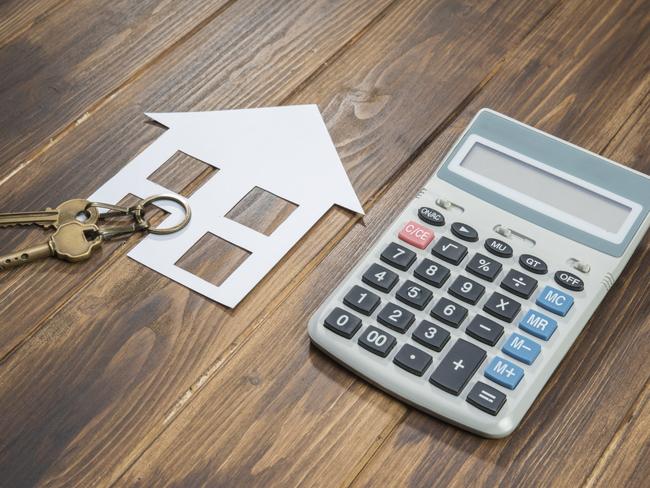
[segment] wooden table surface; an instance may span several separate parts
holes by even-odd
[[[193,293],[125,257],[140,237],[106,245],[91,262],[75,265],[49,260],[4,273],[0,279],[0,486],[464,486],[646,486],[650,477],[650,237],[646,235],[619,279],[515,433],[503,440],[484,440],[418,412],[363,382],[310,346],[306,330],[308,317],[431,174],[442,157],[480,107],[489,107],[641,171],[650,174],[650,1],[623,0],[431,1],[419,0],[130,0],[4,0],[0,8],[0,210],[34,210],[89,194],[163,133],[164,128],[148,122],[143,112],[212,110],[307,103],[318,104],[367,215],[362,219],[341,208],[332,208],[234,311]],[[188,195],[207,178],[201,166],[179,165],[160,174],[167,187]],[[1,252],[43,241],[44,231],[26,228],[2,229]],[[247,202],[239,215],[271,227],[282,210],[259,197]],[[232,256],[207,247],[193,263],[216,273]]]

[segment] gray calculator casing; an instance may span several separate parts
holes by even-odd
[[[488,109],[481,109],[427,183],[311,317],[308,328],[312,342],[329,355],[365,379],[415,407],[482,436],[497,438],[508,436],[519,423],[621,272],[650,225],[650,178],[642,174]],[[596,236],[523,205],[513,199],[469,181],[449,169],[450,164],[472,137],[492,141],[590,184],[595,185],[635,203],[637,211],[625,234],[615,242]],[[448,236],[468,247],[468,255],[458,267],[444,262],[453,274],[441,289],[422,284],[433,292],[433,299],[423,311],[410,310],[416,314],[415,324],[403,335],[378,324],[376,317],[380,306],[368,318],[343,305],[343,297],[353,284],[364,286],[360,277],[371,264],[380,262],[379,255],[390,242],[397,242],[417,252],[418,260],[431,256],[431,248],[441,236]],[[525,272],[518,264],[518,256],[526,253],[541,257],[548,265],[548,274],[533,275],[539,282],[537,290],[528,301],[499,288],[499,278],[493,282],[481,281],[487,290],[475,306],[464,304],[469,310],[469,316],[459,328],[446,327],[430,317],[429,312],[439,297],[448,296],[446,291],[455,276],[466,273],[464,267],[475,252],[485,253],[483,242],[490,236],[508,242],[514,249],[513,258],[499,259],[505,270],[512,268]],[[547,285],[562,289],[553,281],[556,270],[569,270],[584,279],[584,292],[570,292],[575,301],[566,317],[555,316],[559,326],[549,341],[539,341],[543,349],[532,365],[518,364],[525,372],[522,382],[512,391],[483,377],[483,369],[496,354],[502,355],[501,347],[512,331],[527,336],[517,325],[519,320],[533,304],[537,293]],[[487,351],[487,357],[458,397],[431,385],[428,378],[458,337],[470,342]],[[435,322],[451,333],[450,341],[441,352],[425,351],[433,357],[433,362],[420,378],[393,364],[393,357],[405,342],[422,349],[411,337],[412,330],[422,318]],[[465,334],[465,328],[494,290],[522,302],[522,308],[512,324],[499,321],[505,330],[498,343],[492,348]],[[442,227],[428,226],[437,237],[426,249],[421,250],[400,241],[397,236],[404,223],[411,220],[419,222],[417,211],[422,205],[436,209],[445,214],[446,222]],[[508,400],[495,417],[466,402],[466,396],[474,384],[480,380],[506,394]],[[397,336],[398,343],[385,359],[359,347],[357,339],[369,324]],[[335,306],[345,309],[362,318],[362,326],[350,340],[342,337],[323,327],[324,319]],[[477,229],[480,239],[476,242],[460,241],[450,233],[450,224],[456,221],[468,224]],[[417,282],[412,269],[402,271],[388,267],[399,275],[401,284],[406,278]],[[589,272],[579,272],[571,266],[576,262],[589,264]],[[381,294],[383,305],[387,298],[398,304],[394,296],[399,284],[387,295]],[[511,229],[510,238],[496,232],[502,229]],[[451,209],[441,208],[439,202],[452,202]],[[526,236],[531,242],[517,236]]]

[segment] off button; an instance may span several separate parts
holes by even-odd
[[[574,291],[584,291],[584,281],[577,276],[569,272],[565,271],[557,271],[554,276],[555,281],[561,286],[567,289]]]

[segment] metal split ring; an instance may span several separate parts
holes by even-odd
[[[133,209],[133,214],[138,224],[149,233],[161,235],[170,234],[178,231],[185,227],[189,222],[191,218],[191,209],[188,200],[183,197],[172,194],[160,194],[141,200]],[[184,209],[184,218],[179,224],[165,228],[152,228],[144,216],[145,207],[159,201],[166,201],[164,200],[177,203]]]

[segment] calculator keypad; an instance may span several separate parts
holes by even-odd
[[[447,392],[458,396],[464,387],[486,357],[486,352],[482,349],[462,339],[458,339],[450,350],[437,367],[430,378],[430,382]]]
[[[403,334],[411,325],[415,318],[413,313],[397,305],[390,303],[384,306],[377,316],[377,321],[381,324]]]
[[[511,269],[501,283],[500,287],[522,298],[529,298],[537,287],[538,282],[531,277],[514,269]]]
[[[423,310],[432,298],[433,294],[430,290],[419,284],[409,280],[406,280],[396,293],[396,297],[398,300],[419,310]]]
[[[404,271],[409,269],[410,267],[416,259],[416,254],[414,251],[410,250],[405,247],[393,242],[384,250],[380,256],[380,259],[396,268]]]
[[[464,307],[450,300],[445,297],[441,297],[434,306],[431,311],[431,315],[451,327],[458,328],[467,316],[468,310]]]
[[[407,371],[418,376],[422,376],[432,362],[432,356],[409,344],[404,344],[395,357],[393,362]]]
[[[466,270],[472,274],[490,282],[493,282],[496,277],[500,272],[502,268],[502,264],[495,260],[479,253],[475,254],[467,265]]]
[[[378,264],[372,264],[362,277],[362,281],[372,287],[382,292],[387,293],[398,283],[398,274]]]
[[[428,321],[423,320],[418,326],[413,333],[412,336],[414,340],[424,346],[437,352],[439,352],[444,348],[450,337],[450,333],[442,327]]]
[[[513,321],[521,308],[521,304],[513,299],[497,292],[494,292],[487,301],[484,306],[484,310],[495,317],[505,321],[509,323]]]
[[[365,349],[373,353],[382,357],[386,357],[397,343],[396,337],[380,329],[373,326],[367,327],[358,340],[359,345]]]
[[[355,285],[345,296],[343,300],[344,304],[365,315],[371,315],[380,303],[380,297],[361,286]]]
[[[443,260],[455,265],[459,264],[467,254],[467,247],[446,237],[441,237],[434,246],[432,250],[433,254]]]
[[[450,276],[450,269],[429,259],[423,259],[414,271],[414,276],[426,283],[437,288],[441,288]]]
[[[485,292],[485,287],[474,281],[461,275],[459,275],[450,286],[448,290],[449,294],[463,301],[473,305],[476,304]]]

